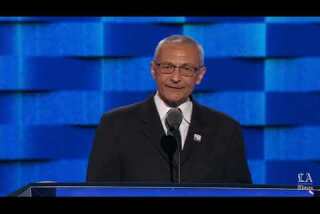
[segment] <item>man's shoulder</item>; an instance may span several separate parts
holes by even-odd
[[[128,119],[132,117],[138,117],[140,111],[143,106],[145,106],[147,101],[141,101],[139,102],[134,103],[127,105],[121,106],[114,108],[109,111],[105,112],[102,117],[102,118],[115,119]]]

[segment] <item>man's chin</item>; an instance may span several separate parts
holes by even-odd
[[[182,99],[184,98],[180,99],[169,99],[165,100],[166,104],[171,107],[173,107],[173,108],[178,106],[183,103],[186,99]]]

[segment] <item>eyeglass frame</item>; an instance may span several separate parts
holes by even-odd
[[[161,63],[154,60],[152,61],[156,66],[160,67],[159,68],[161,72],[161,67],[160,66],[164,64],[168,64],[168,65],[172,66],[173,69],[172,70],[170,73],[164,73],[162,72],[164,74],[171,74],[175,72],[173,71],[175,71],[177,67],[178,69],[178,70],[182,76],[189,77],[193,77],[200,69],[204,67],[204,65],[199,66],[197,67],[190,65],[188,65],[184,64],[179,66],[172,63]],[[180,69],[184,67],[182,66],[189,66],[193,69],[193,73],[190,75],[186,75],[182,73]]]

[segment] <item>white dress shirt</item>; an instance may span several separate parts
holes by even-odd
[[[183,119],[179,128],[181,136],[182,149],[183,149],[187,135],[189,126],[190,121],[191,123],[191,119],[192,109],[193,105],[189,97],[188,100],[177,107],[182,111],[183,115]],[[169,110],[171,109],[159,96],[158,91],[154,97],[154,101],[161,120],[162,125],[165,131],[166,134],[167,132],[167,128],[165,124],[166,115]]]

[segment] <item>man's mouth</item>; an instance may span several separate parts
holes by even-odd
[[[173,89],[178,89],[176,90],[183,89],[183,87],[179,87],[166,85],[166,87]]]

